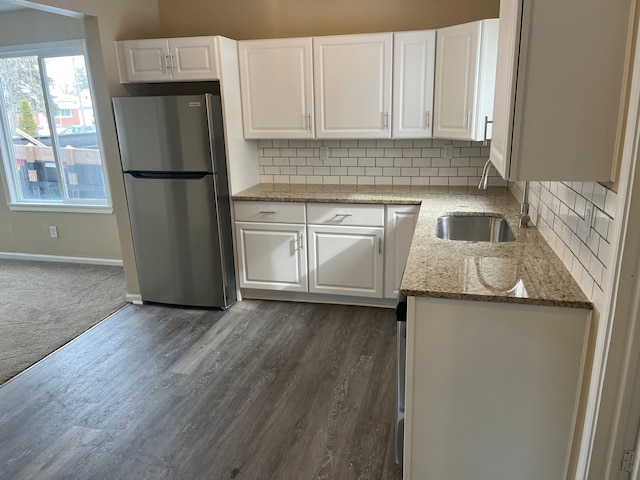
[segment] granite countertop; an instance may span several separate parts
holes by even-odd
[[[320,202],[390,204],[421,204],[420,211],[407,264],[401,284],[401,291],[404,295],[555,306],[592,309],[593,305],[587,298],[562,262],[535,227],[521,228],[517,227],[518,202],[506,187],[491,187],[485,191],[472,187],[365,186],[274,184],[259,184],[232,196],[234,200]],[[495,213],[505,217],[515,236],[515,241],[499,243],[442,240],[435,236],[436,219],[440,214],[453,213]]]

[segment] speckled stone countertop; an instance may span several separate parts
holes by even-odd
[[[233,196],[233,200],[398,204],[421,204],[420,211],[407,264],[401,285],[401,293],[405,295],[556,306],[593,309],[592,305],[564,265],[536,228],[519,228],[516,221],[520,205],[506,187],[492,187],[484,191],[471,187],[362,186],[275,184],[259,184]],[[515,241],[499,243],[442,240],[435,236],[437,216],[447,213],[481,213],[499,214],[507,220],[515,236]]]

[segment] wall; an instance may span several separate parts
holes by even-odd
[[[73,229],[78,234],[69,239],[68,251],[74,256],[90,256],[81,246],[90,243],[81,235],[96,230],[92,237],[113,237],[114,232],[119,241],[119,253],[115,250],[107,255],[122,256],[128,292],[136,295],[139,291],[128,214],[111,105],[111,96],[126,94],[119,81],[113,40],[124,38],[137,38],[159,36],[159,14],[156,0],[111,0],[107,2],[99,0],[40,0],[36,2],[25,2],[18,0],[17,3],[33,8],[80,19],[84,24],[85,35],[89,60],[88,68],[94,89],[96,119],[102,143],[102,150],[112,197],[114,214],[111,218],[111,226],[98,225],[100,215],[49,214],[32,212],[26,212],[23,228],[11,235],[29,238],[41,234],[38,225],[50,225],[49,220],[55,219],[63,230]],[[16,22],[25,31],[33,27],[27,22]],[[58,251],[52,251],[57,255],[63,254]]]
[[[3,227],[0,236],[0,253],[38,254],[107,259],[120,259],[121,255],[115,216],[104,214],[89,214],[11,211],[5,201],[0,203],[0,223]],[[0,14],[0,46],[8,46],[85,38],[84,23],[80,18],[73,18],[27,9]],[[49,225],[57,225],[60,238],[52,239],[49,234]],[[4,183],[0,181],[0,196],[8,199]]]
[[[178,2],[174,0],[158,0],[163,32],[168,36],[181,36],[219,34],[238,40],[245,39],[269,38],[393,31],[428,29],[463,23],[479,19],[497,17],[499,13],[499,0],[284,0],[193,0]]]
[[[531,219],[587,295],[592,300],[595,308],[591,319],[590,336],[587,346],[586,359],[578,418],[583,419],[587,408],[588,394],[596,352],[597,335],[600,329],[601,317],[605,307],[606,297],[605,287],[614,267],[614,253],[611,246],[615,241],[615,224],[618,213],[618,195],[613,191],[597,183],[589,182],[531,182],[529,199]],[[569,472],[575,472],[579,453],[580,441],[574,443]],[[518,199],[522,198],[523,183],[510,183],[511,190]],[[581,438],[585,424],[579,420],[576,426],[575,438]],[[595,212],[593,228],[589,231],[587,223],[591,211]]]
[[[617,194],[598,183],[590,182],[531,182],[529,199],[532,222],[539,230],[587,295],[593,302],[598,311],[602,311],[605,293],[604,289],[607,277],[612,266],[612,245],[617,206]],[[515,197],[521,200],[523,184],[519,182],[510,184]],[[590,231],[587,227],[588,213],[595,207],[595,219],[594,226]]]
[[[260,181],[264,183],[304,183],[327,184],[393,185],[477,185],[489,155],[489,147],[482,146],[482,142],[459,141],[431,139],[401,140],[262,140],[258,141],[260,172]],[[507,185],[492,167],[490,185]],[[320,147],[327,147],[328,159],[320,160]]]

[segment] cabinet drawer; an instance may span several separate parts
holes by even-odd
[[[384,226],[384,205],[344,204],[319,204],[309,203],[307,206],[307,216],[309,224],[344,225],[379,226]]]
[[[240,221],[278,223],[296,223],[305,224],[305,204],[294,202],[273,202],[251,201],[236,201],[234,204],[235,220]]]

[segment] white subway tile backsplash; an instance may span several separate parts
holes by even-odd
[[[617,194],[594,182],[530,182],[530,212],[532,221],[567,267],[586,294],[598,309],[602,309],[604,297],[603,291],[612,260],[610,242],[617,210]],[[592,201],[595,206],[595,224],[590,231],[587,226],[587,209],[593,208]],[[521,198],[523,185],[520,181],[509,185],[516,198]]]
[[[411,158],[394,158],[394,166],[397,167],[408,167],[412,166],[413,162]]]

